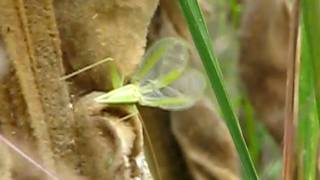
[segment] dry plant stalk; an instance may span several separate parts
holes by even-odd
[[[66,85],[62,82],[57,80],[63,73],[58,33],[54,21],[52,1],[48,0],[39,2],[35,0],[23,1],[6,1],[1,1],[1,32],[11,65],[11,71],[3,80],[2,88],[3,105],[9,109],[2,109],[1,115],[4,115],[4,122],[2,127],[4,135],[11,136],[17,142],[30,151],[36,151],[33,155],[41,159],[45,167],[54,171],[59,170],[63,171],[64,168],[54,161],[67,163],[71,168],[70,170],[72,174],[77,164],[73,150],[72,110],[69,107],[69,96]],[[17,169],[20,177],[29,170]],[[29,171],[32,175],[32,170]]]
[[[300,8],[300,0],[295,0],[293,6],[292,15],[290,23],[290,36],[289,40],[288,61],[287,79],[286,98],[285,112],[286,116],[285,115],[284,147],[283,151],[284,163],[284,167],[282,173],[282,180],[290,180],[294,178],[295,158],[294,160],[295,154],[294,156],[295,150],[295,130],[296,126],[295,125],[297,121],[298,116],[299,84],[299,77],[300,57],[300,53],[299,49],[300,47],[299,30]]]

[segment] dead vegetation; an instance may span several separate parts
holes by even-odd
[[[286,76],[287,62],[287,58],[289,42],[289,10],[286,1],[280,0],[281,1],[273,0],[270,1],[264,0],[258,1],[246,1],[241,30],[240,59],[240,73],[247,91],[248,96],[254,107],[260,120],[264,122],[274,137],[278,142],[282,142],[283,132],[284,108],[285,102]]]
[[[107,179],[119,180],[132,179],[150,179],[149,170],[138,162],[140,158],[148,157],[150,169],[155,177],[159,172],[161,180],[192,179],[200,180],[219,179],[241,179],[239,161],[228,130],[216,111],[215,106],[204,98],[193,107],[181,112],[170,112],[153,108],[140,107],[143,123],[135,116],[119,121],[130,113],[127,106],[105,106],[92,101],[100,92],[112,89],[110,77],[110,63],[99,66],[65,81],[60,81],[63,76],[108,57],[113,58],[127,82],[141,59],[148,45],[163,37],[171,36],[183,38],[191,43],[191,38],[178,5],[177,1],[161,0],[113,0],[106,1],[96,0],[24,0],[18,1],[0,0],[0,61],[5,62],[0,64],[0,133],[55,175],[60,179],[94,180]],[[277,140],[281,142],[283,132],[282,127],[286,73],[286,54],[283,50],[288,48],[288,10],[284,1],[269,0],[262,0],[248,3],[244,12],[241,30],[241,44],[239,69],[250,99],[259,117],[266,125]],[[51,179],[15,152],[1,143],[0,150],[0,179],[9,180],[24,180]],[[201,63],[193,50],[190,65],[201,69]],[[145,125],[144,134],[150,137],[143,136],[143,125]]]

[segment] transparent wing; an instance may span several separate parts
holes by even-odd
[[[157,107],[168,110],[180,110],[188,108],[192,106],[202,95],[205,89],[206,85],[206,81],[202,73],[194,69],[188,69],[176,80],[168,86],[159,89],[155,86],[152,88],[142,88],[142,95],[139,101],[141,105]]]
[[[166,86],[171,83],[181,75],[187,65],[189,57],[188,47],[186,43],[179,39],[175,38],[167,38],[160,40],[153,45],[147,51],[132,80],[133,83],[137,84],[141,87],[151,82],[155,85],[162,87]]]

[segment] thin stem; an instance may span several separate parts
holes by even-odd
[[[43,172],[48,176],[54,180],[61,180],[58,177],[48,170],[41,165],[37,162],[31,158],[25,153],[21,150],[15,145],[12,143],[2,135],[0,133],[0,141],[1,141],[17,153],[22,157],[32,164],[32,165],[36,167]]]
[[[160,167],[158,159],[155,153],[154,146],[151,139],[150,135],[149,135],[147,127],[136,105],[134,105],[132,106],[133,112],[136,112],[137,117],[140,121],[143,127],[144,133],[146,138],[146,142],[150,152],[151,157],[153,161],[156,175],[158,180],[162,180],[162,177],[160,171]]]
[[[299,72],[299,67],[300,57],[298,51],[297,52],[298,46],[299,22],[300,13],[299,10],[299,0],[295,0],[293,7],[293,16],[291,20],[290,27],[289,43],[288,56],[287,81],[286,98],[285,108],[284,139],[284,147],[283,151],[284,163],[284,167],[282,173],[282,180],[292,180],[294,176],[293,177],[294,169],[294,154],[295,148],[294,144],[295,134],[295,128],[294,123],[297,117],[298,96]]]

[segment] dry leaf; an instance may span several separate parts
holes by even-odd
[[[158,0],[107,0],[109,1],[93,0],[89,1],[85,0],[75,0],[71,1],[65,0],[55,0],[56,15],[62,42],[65,63],[70,64],[72,71],[79,69],[110,56],[114,59],[121,73],[127,78],[133,72],[140,61],[145,49],[147,30],[150,21],[158,4]],[[107,65],[102,65],[83,75],[79,84],[88,89],[98,89],[102,90],[111,89],[110,78]]]
[[[242,24],[241,23],[240,62],[239,66],[242,78],[247,91],[248,96],[256,111],[259,119],[263,121],[275,139],[279,142],[281,142],[283,134],[284,109],[285,101],[286,75],[288,48],[289,28],[289,11],[286,2],[282,0],[260,0],[258,1],[247,1],[245,7]]]
[[[216,179],[221,180],[230,179],[239,179],[239,169],[238,165],[239,161],[230,135],[227,128],[222,120],[216,116],[216,114],[212,108],[212,104],[205,101],[200,101],[190,109],[179,112],[171,112],[171,118],[172,130],[181,147],[188,165],[194,178],[198,180],[203,180]]]
[[[140,178],[143,174],[137,165],[136,162],[140,155],[143,154],[142,141],[142,128],[139,120],[134,116],[122,121],[118,120],[128,115],[128,113],[125,106],[108,107],[105,105],[99,104],[94,101],[94,98],[102,94],[100,93],[94,92],[81,98],[75,105],[75,111],[77,123],[77,136],[75,142],[81,155],[81,163],[80,168],[83,174],[84,175],[94,179],[101,179],[128,180],[134,177]]]

